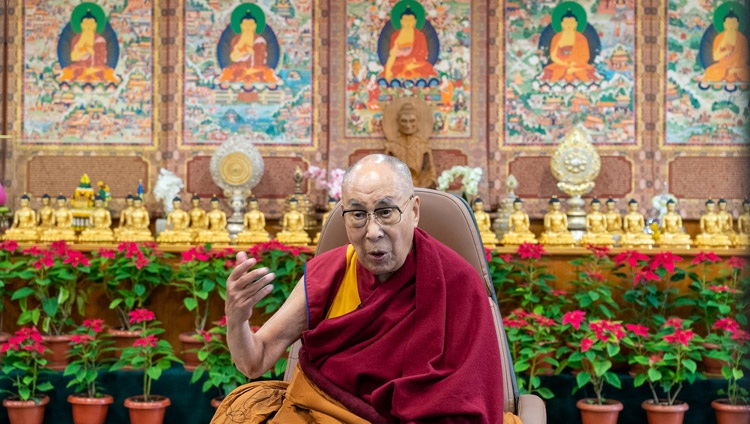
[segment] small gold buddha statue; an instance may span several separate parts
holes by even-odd
[[[508,232],[504,234],[501,240],[501,244],[506,245],[519,245],[525,242],[532,243],[537,243],[536,237],[530,230],[530,222],[528,214],[523,209],[523,202],[520,198],[516,198],[513,202],[513,211],[508,218]]]
[[[621,215],[616,209],[616,203],[614,199],[610,198],[606,201],[606,206],[607,210],[605,214],[607,223],[607,227],[606,229],[607,233],[614,236],[618,236],[622,234],[623,221]]]
[[[737,224],[737,233],[734,237],[733,242],[734,246],[742,248],[750,246],[750,201],[746,197],[742,203],[743,213],[738,217]]]
[[[726,199],[720,198],[717,204],[718,209],[717,214],[719,218],[720,225],[722,233],[730,237],[730,241],[735,234],[734,227],[734,223],[733,219],[732,214],[727,211],[727,204]]]
[[[667,211],[663,216],[661,220],[660,229],[659,246],[674,246],[678,247],[689,248],[692,241],[690,235],[684,232],[683,224],[681,216],[675,211],[676,205],[675,200],[670,198],[667,201],[666,205]]]
[[[37,230],[40,236],[45,231],[48,229],[54,228],[54,208],[50,207],[51,197],[46,193],[42,195],[41,200],[42,206],[37,213],[37,217],[38,221]]]
[[[79,237],[79,242],[110,242],[114,241],[114,234],[110,227],[112,223],[110,212],[104,207],[104,200],[102,196],[98,195],[94,199],[94,209],[91,214],[89,222],[89,227],[83,230]]]
[[[150,223],[149,213],[143,204],[143,200],[138,196],[133,196],[133,209],[126,216],[126,221],[116,237],[117,242],[132,241],[130,242],[153,241],[154,239],[149,227]]]
[[[631,199],[628,203],[628,212],[623,218],[623,229],[624,233],[619,240],[622,247],[635,248],[651,248],[654,243],[654,239],[651,235],[644,232],[645,226],[645,218],[638,210],[638,203],[635,199]]]
[[[124,227],[129,218],[130,213],[132,212],[134,208],[133,203],[134,205],[134,196],[129,193],[125,199],[126,203],[126,207],[120,212],[119,222],[118,227],[114,229],[114,234],[117,239],[119,233]]]
[[[54,227],[45,230],[42,234],[41,241],[50,242],[63,240],[67,242],[76,242],[76,236],[75,231],[73,228],[73,216],[72,212],[67,206],[67,198],[62,194],[57,197],[57,207],[53,215]]]
[[[567,246],[572,247],[576,244],[572,234],[567,228],[567,216],[560,211],[561,203],[557,197],[553,196],[548,203],[551,209],[544,215],[544,227],[545,231],[540,235],[540,243],[550,246]]]
[[[483,210],[483,200],[480,198],[476,198],[473,203],[473,210],[474,214],[482,241],[485,247],[492,248],[496,246],[499,242],[496,235],[492,230],[490,217],[488,213]]]
[[[335,198],[329,196],[326,212],[322,215],[321,222],[321,230],[325,225],[331,212],[334,208],[337,202]],[[319,242],[321,232],[318,232],[313,240],[314,244]]]
[[[196,242],[201,243],[229,244],[231,240],[230,235],[227,229],[227,218],[225,212],[222,211],[220,207],[220,201],[218,197],[214,196],[210,200],[211,209],[206,215],[207,228],[205,230],[201,230],[195,240]]]
[[[237,244],[249,244],[266,242],[270,240],[270,236],[265,229],[266,224],[264,214],[259,209],[257,198],[252,197],[247,199],[248,211],[244,214],[243,225],[243,231],[238,234],[237,239]]]
[[[282,218],[282,231],[276,235],[276,239],[281,243],[293,245],[306,245],[310,243],[310,238],[304,229],[305,223],[305,217],[299,210],[299,205],[296,199],[292,198],[289,202],[289,211],[284,214]]]
[[[23,194],[20,198],[20,208],[14,212],[13,222],[10,227],[7,229],[3,238],[6,240],[13,240],[19,242],[33,242],[38,241],[39,235],[37,228],[37,220],[36,213],[33,209],[29,207],[30,202],[30,198],[27,194]]]
[[[705,208],[706,212],[700,217],[700,227],[701,233],[696,236],[695,241],[696,245],[700,248],[715,248],[719,247],[728,248],[731,243],[730,237],[723,233],[719,216],[715,211],[716,204],[712,199],[708,199],[705,204]]]
[[[615,243],[613,236],[607,232],[607,218],[605,214],[600,211],[601,203],[599,199],[595,198],[590,203],[591,210],[586,216],[586,232],[581,239],[581,243],[584,247],[589,244],[598,245],[613,246]]]
[[[191,199],[192,208],[188,212],[190,219],[190,224],[189,228],[194,239],[198,236],[198,233],[208,228],[208,224],[206,218],[206,212],[200,205],[200,197],[196,194],[194,194]]]
[[[156,240],[160,243],[185,244],[190,244],[194,238],[189,228],[190,218],[188,213],[182,209],[182,201],[180,197],[174,197],[172,201],[173,209],[167,216],[166,229],[160,233]]]

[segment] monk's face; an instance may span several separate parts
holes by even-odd
[[[257,24],[255,20],[251,19],[244,19],[240,25],[242,34],[243,33],[255,33],[257,26]]]
[[[562,19],[561,24],[563,30],[571,31],[575,31],[577,27],[577,21],[576,19],[571,17],[567,17]]]
[[[417,118],[416,113],[408,112],[398,114],[398,124],[400,132],[406,135],[413,135],[418,131]]]
[[[416,17],[413,15],[403,15],[400,20],[400,21],[402,28],[415,28],[416,26]]]
[[[737,31],[739,27],[739,22],[738,18],[730,17],[725,19],[724,24],[725,30],[728,30]]]
[[[343,187],[343,199],[344,209],[355,209],[373,212],[376,208],[396,206],[402,211],[401,220],[396,225],[382,226],[371,215],[363,228],[346,227],[347,235],[357,254],[360,263],[383,282],[403,265],[412,247],[414,233],[419,217],[419,197],[409,198],[413,195],[407,184],[399,178],[388,163],[364,163],[352,171],[350,182]]]
[[[81,27],[84,32],[88,32],[93,31],[96,29],[97,25],[96,20],[95,20],[91,18],[84,18],[81,22]]]

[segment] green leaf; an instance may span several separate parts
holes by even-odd
[[[546,399],[550,399],[554,397],[554,393],[549,389],[544,387],[542,387],[537,390],[537,392],[541,398]]]
[[[651,381],[655,382],[661,380],[662,376],[661,372],[654,368],[650,368],[648,371],[648,379]]]
[[[11,300],[14,301],[28,296],[34,293],[33,289],[32,289],[28,287],[23,287],[14,291],[13,296],[12,294]]]
[[[694,373],[697,369],[697,365],[696,362],[690,359],[684,359],[683,362],[684,367]]]
[[[196,299],[192,297],[188,297],[184,298],[184,304],[187,310],[189,311],[193,311],[198,305],[198,303]]]
[[[162,373],[162,369],[159,367],[149,367],[146,371],[149,376],[154,380],[158,380],[160,377]]]
[[[576,383],[579,388],[583,387],[584,386],[591,381],[591,377],[589,373],[587,372],[579,372],[576,377]]]

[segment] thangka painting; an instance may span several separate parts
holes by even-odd
[[[504,144],[526,146],[555,144],[575,126],[585,127],[596,144],[630,145],[636,143],[636,90],[635,77],[637,56],[636,47],[636,1],[632,0],[528,1],[506,1],[505,6],[505,48],[503,61],[505,67]]]
[[[19,61],[24,66],[20,84],[23,99],[19,115],[22,131],[21,144],[90,145],[152,145],[154,141],[153,75],[154,29],[152,0],[98,0],[94,2],[83,2],[67,0],[24,1],[21,28],[23,41]]]
[[[263,0],[252,2],[242,2],[234,0],[186,0],[184,22],[184,92],[183,144],[218,144],[232,136],[242,136],[256,144],[312,145],[313,117],[313,0]]]
[[[706,146],[711,145],[746,145],[750,139],[750,128],[747,124],[750,119],[750,65],[748,40],[750,36],[750,23],[748,17],[748,2],[701,0],[670,0],[667,5],[666,88],[666,131],[665,144]]]
[[[349,1],[346,5],[346,53],[339,60],[345,61],[346,76],[345,81],[345,133],[347,137],[382,137],[382,109],[395,98],[403,96],[418,96],[432,105],[434,112],[434,137],[470,137],[471,63],[471,3],[466,1],[425,0],[420,2],[411,0],[392,1],[388,0],[367,1]]]

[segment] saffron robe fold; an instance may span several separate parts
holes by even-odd
[[[496,333],[484,285],[476,270],[457,254],[420,229],[416,229],[413,248],[402,268],[384,282],[378,282],[374,276],[357,262],[357,283],[362,303],[354,312],[324,320],[346,270],[346,247],[337,248],[314,258],[307,265],[304,278],[308,307],[309,329],[302,334],[303,347],[300,352],[300,367],[312,383],[360,417],[372,422],[446,422],[499,423],[503,421],[501,365]]]

